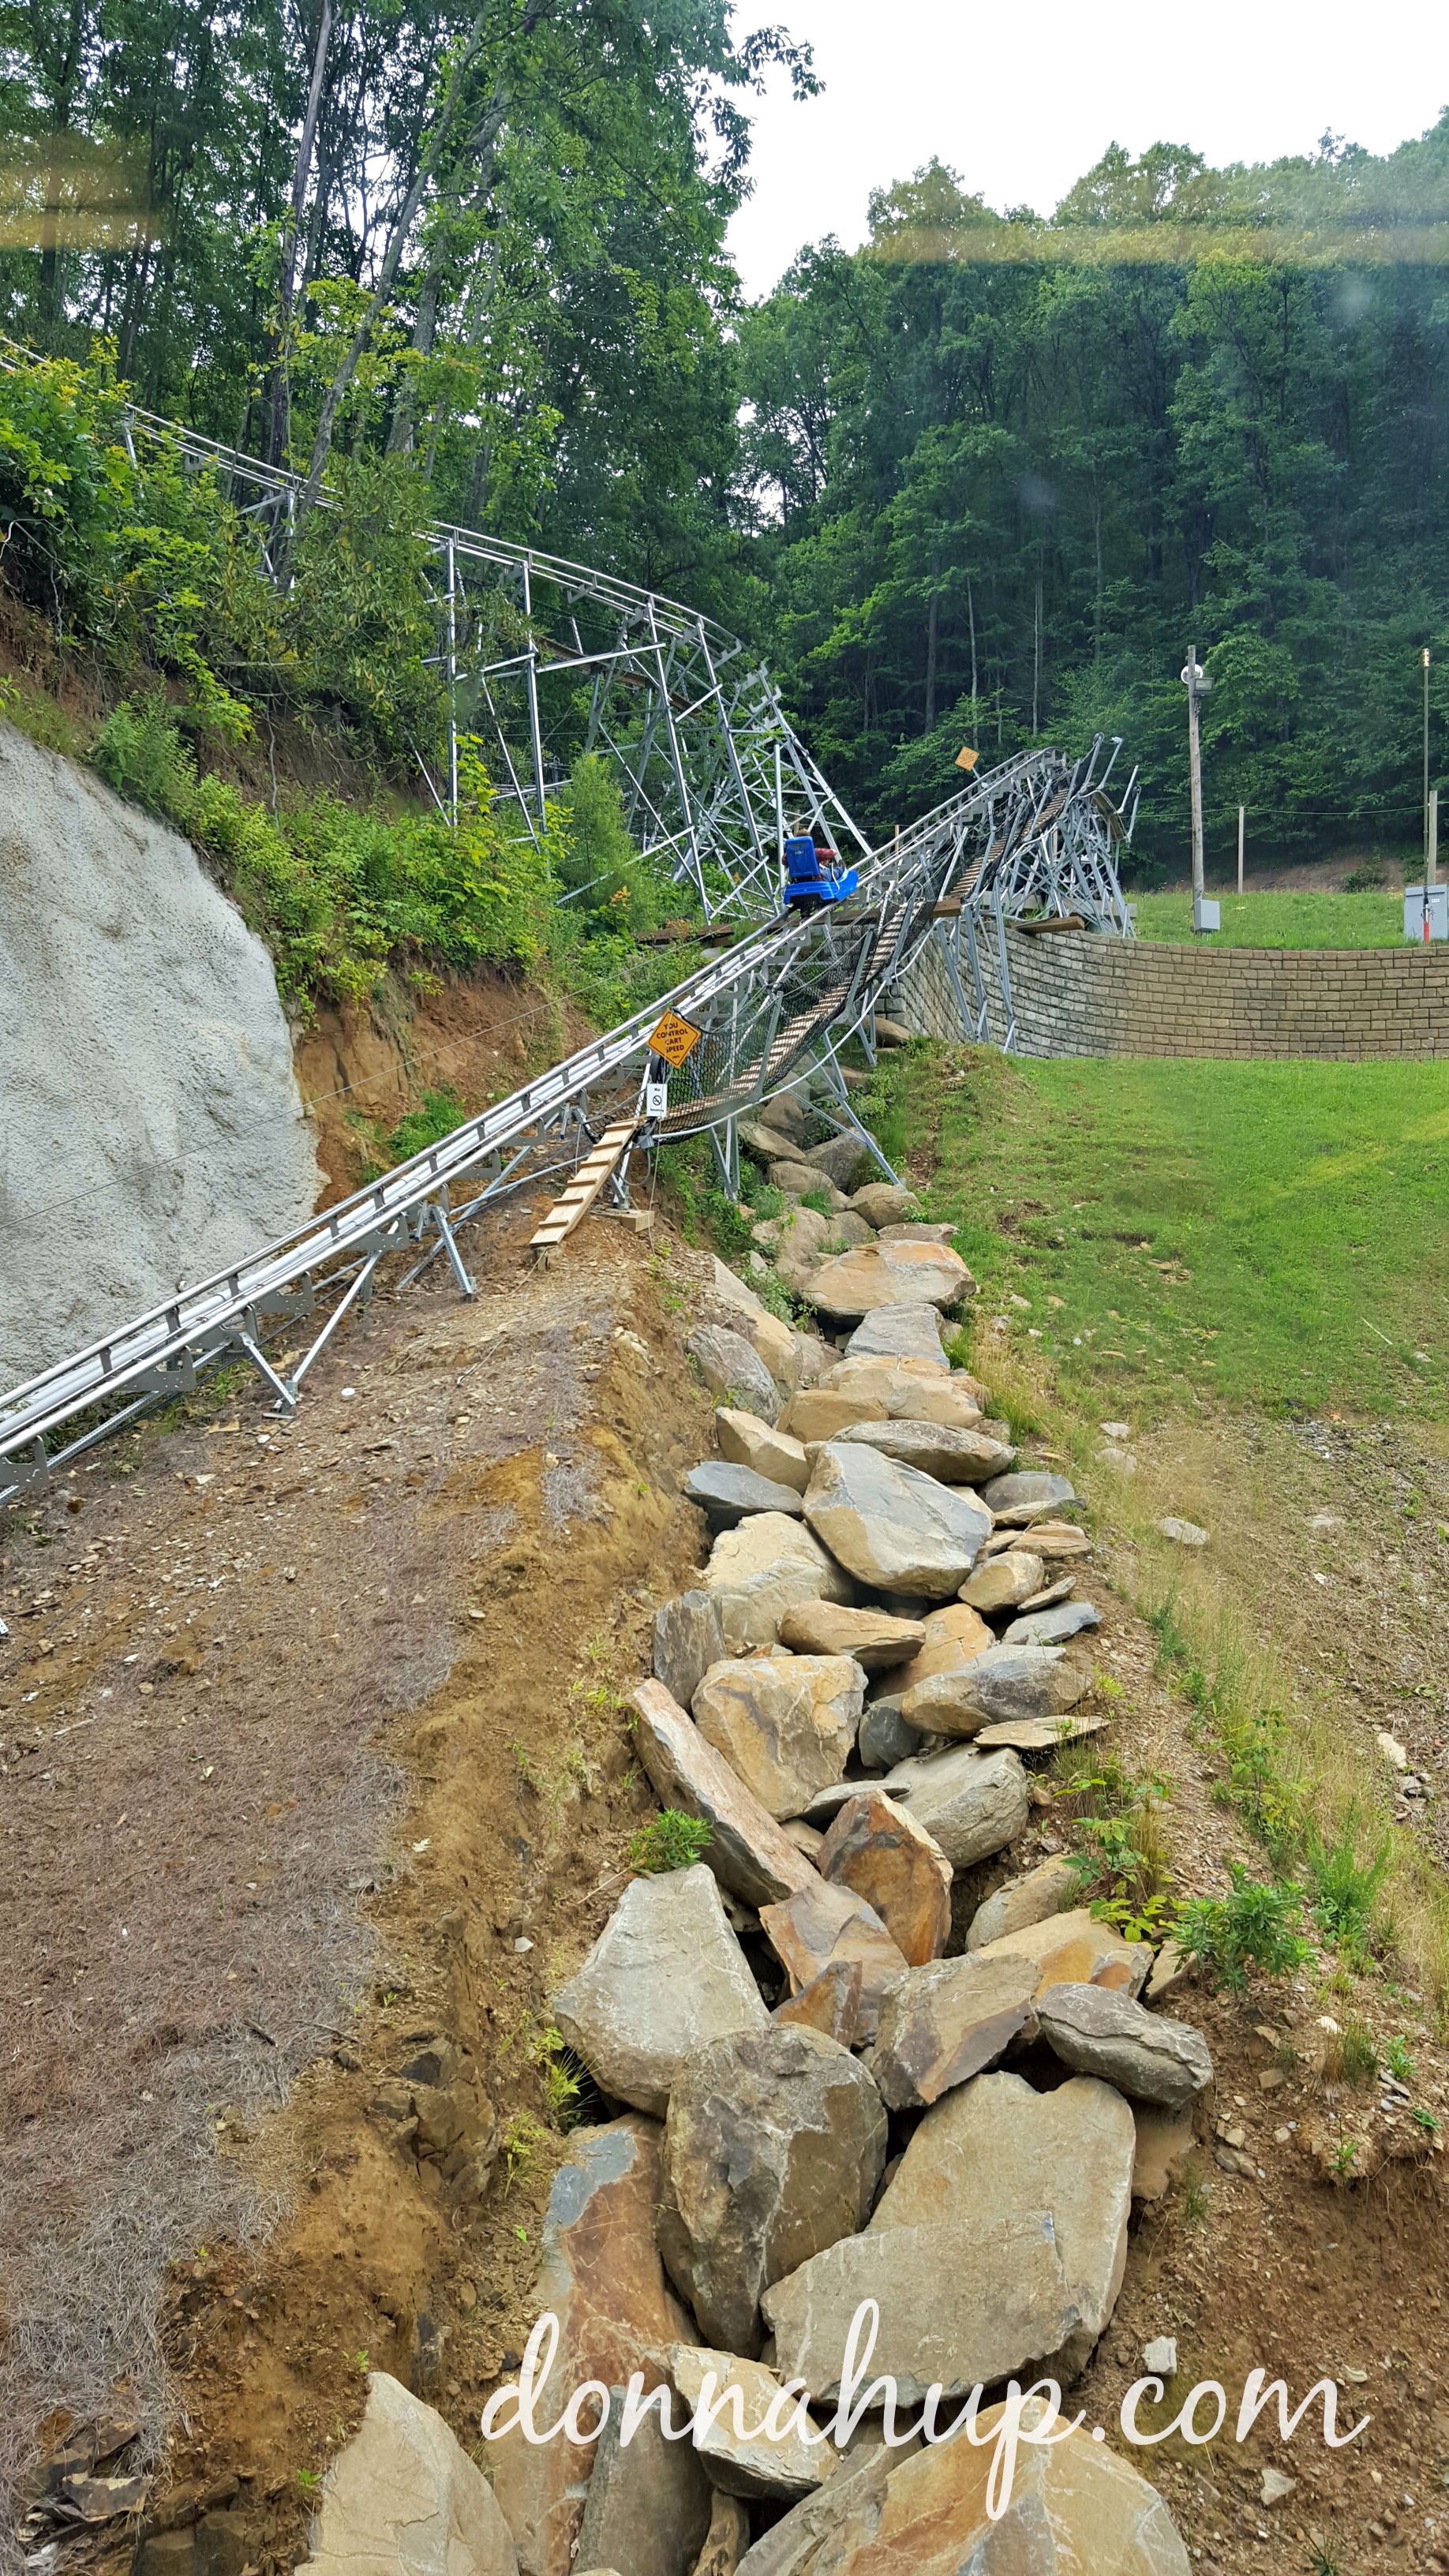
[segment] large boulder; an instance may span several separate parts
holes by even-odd
[[[655,2409],[645,2415],[625,2443],[622,2439],[623,2388],[612,2388],[608,2419],[595,2447],[578,2542],[579,2567],[630,2571],[630,2576],[692,2576],[710,2524],[712,2489],[703,2463],[691,2443],[667,2438]]]
[[[1034,2035],[1035,1970],[1031,1961],[1004,1959],[982,1964],[973,1957],[956,1957],[916,1968],[890,1988],[882,2003],[876,2045],[868,2062],[886,2104],[895,2111],[926,2106],[994,2064],[1015,2039]]]
[[[730,1464],[753,1470],[758,1475],[802,1494],[809,1480],[809,1464],[802,1443],[778,1428],[767,1425],[756,1416],[725,1407],[716,1412],[716,1432],[721,1458]]]
[[[1160,2201],[1185,2172],[1195,2146],[1194,2122],[1188,2113],[1173,2114],[1146,2104],[1134,2104],[1135,2145],[1132,2190],[1134,2202],[1148,2203]]]
[[[799,1815],[819,1789],[841,1779],[855,1740],[866,1686],[860,1667],[849,1657],[779,1654],[727,1660],[711,1668],[695,1693],[693,1711],[698,1730],[727,1760],[768,1813],[778,1819]]]
[[[734,1528],[747,1516],[765,1511],[795,1517],[804,1511],[800,1488],[771,1481],[750,1467],[719,1461],[708,1461],[691,1470],[683,1486],[686,1498],[704,1511],[714,1531]]]
[[[735,2576],[750,2547],[750,2523],[748,2509],[743,2501],[716,2488],[712,2492],[711,2521],[704,2545],[695,2564],[692,2576]]]
[[[857,1757],[863,1769],[870,1773],[885,1773],[919,1752],[921,1739],[917,1731],[908,1726],[900,1714],[900,1700],[897,1694],[868,1704],[863,1713],[857,1739]]]
[[[871,1449],[829,1444],[820,1452],[805,1500],[805,1518],[819,1539],[856,1579],[880,1591],[938,1600],[954,1594],[965,1579],[990,1528],[990,1518],[970,1489],[945,1487],[910,1467],[899,1466]]]
[[[874,1358],[919,1359],[931,1363],[944,1374],[949,1366],[941,1341],[941,1317],[936,1307],[924,1301],[910,1304],[882,1305],[867,1313],[850,1336],[845,1349],[847,1358]]]
[[[1004,1847],[1024,1830],[1030,1811],[1030,1791],[1019,1756],[1009,1750],[979,1755],[970,1745],[963,1745],[939,1754],[913,1757],[886,1774],[881,1786],[925,1826],[955,1870],[967,1868]]]
[[[774,2021],[817,2030],[850,2049],[858,2036],[864,1973],[858,1960],[833,1958],[807,1983],[775,2006],[771,2017]]]
[[[707,1867],[698,1865],[632,1882],[581,1968],[551,2000],[553,2018],[566,2043],[576,2051],[607,2095],[662,2117],[676,2076],[700,2048],[715,2038],[760,2028],[767,2012],[722,1905],[716,1880]]]
[[[805,1139],[788,1111],[781,1116],[777,1099],[768,1103],[759,1117],[740,1119],[737,1132],[740,1146],[764,1165],[803,1153]]]
[[[974,1291],[975,1283],[966,1265],[950,1247],[941,1243],[893,1240],[855,1249],[826,1261],[817,1271],[807,1291],[811,1303],[819,1310],[841,1320],[861,1320],[883,1308],[928,1305],[938,1309],[953,1308]]]
[[[760,1924],[788,1973],[794,1994],[813,1983],[832,1961],[859,1965],[862,1979],[855,2035],[860,2042],[874,2038],[883,1994],[908,1963],[871,1906],[848,1890],[817,1878],[813,1883],[789,1898],[760,1910]]]
[[[788,1396],[798,1383],[800,1371],[799,1338],[783,1320],[770,1312],[753,1289],[715,1256],[710,1256],[712,1264],[713,1294],[718,1319],[748,1339],[783,1395]]]
[[[991,1438],[975,1428],[962,1428],[927,1420],[900,1418],[881,1422],[863,1422],[848,1426],[834,1436],[838,1441],[871,1447],[897,1462],[915,1468],[947,1484],[979,1485],[1008,1469],[1016,1453],[1009,1445]]]
[[[517,2576],[519,2561],[510,2530],[491,2486],[439,2415],[388,2374],[371,2372],[362,2422],[332,2463],[323,2484],[305,2576],[461,2576]]]
[[[1063,1744],[1101,1731],[1106,1722],[1104,1716],[1075,1712],[1046,1719],[1020,1718],[997,1721],[979,1728],[973,1740],[978,1749],[1011,1748],[1021,1753],[1054,1751]]]
[[[708,1822],[712,1835],[702,1859],[721,1884],[744,1903],[755,1907],[782,1899],[808,1883],[814,1874],[808,1861],[749,1790],[721,1753],[701,1735],[689,1716],[658,1682],[645,1682],[631,1694],[637,1717],[635,1739],[642,1764],[662,1804]]]
[[[878,1788],[870,1787],[848,1801],[836,1814],[816,1863],[822,1878],[851,1890],[873,1907],[910,1967],[939,1958],[951,1929],[951,1865],[922,1825]]]
[[[1049,2441],[1023,2442],[1016,2454],[1009,2502],[995,2521],[988,2512],[988,2492],[998,2454],[997,2434],[1005,2410],[999,2406],[981,2411],[971,2441],[960,2439],[906,2455],[881,2449],[845,2466],[823,2493],[799,2504],[758,2541],[741,2563],[738,2576],[885,2576],[887,2567],[926,2576],[1192,2576],[1192,2563],[1164,2501],[1138,2470],[1081,2427],[1067,2435],[1056,2425]],[[1031,2399],[1022,2420],[1032,2430],[1046,2425],[1045,2401]]]
[[[561,2331],[549,2391],[569,2392],[591,2378],[613,2389],[640,2372],[646,2391],[667,2386],[670,2349],[692,2332],[687,2312],[670,2289],[656,2244],[655,2215],[660,2185],[661,2128],[633,2114],[603,2127],[575,2131],[555,2177],[541,2233],[539,2271],[530,2297],[534,2314],[555,2314]],[[561,2439],[535,2447],[516,2431],[485,2440],[482,2459],[517,2547],[521,2576],[570,2576],[592,2453]]]
[[[743,1334],[722,1326],[700,1325],[690,1336],[686,1346],[710,1392],[731,1408],[755,1414],[766,1423],[775,1423],[782,1408],[781,1392],[764,1361]]]
[[[811,2255],[863,2226],[874,2201],[886,2154],[886,2119],[874,2081],[848,2049],[816,2029],[771,2021],[764,2029],[705,2047],[675,2084],[666,2125],[657,2241],[670,2275],[692,2306],[704,2337],[736,2353],[753,2354],[759,2349],[759,2300],[764,2290]]]
[[[662,1605],[655,1616],[653,1667],[655,1678],[681,1707],[687,1709],[706,1670],[729,1651],[722,1623],[718,1595],[704,1588],[693,1588]]]
[[[1012,1550],[977,1565],[961,1592],[960,1599],[986,1618],[1019,1609],[1042,1588],[1046,1578],[1043,1558],[1025,1549]]]
[[[1109,1924],[1096,1920],[1087,1909],[1079,1907],[1020,1927],[979,1946],[977,1957],[1016,1956],[1035,1962],[1038,1999],[1056,1985],[1096,1984],[1126,1993],[1135,2000],[1154,1962],[1151,1945],[1127,1941]],[[928,1811],[918,1809],[937,1836]],[[1005,1754],[993,1758],[1013,1761],[1017,1757]]]
[[[792,1201],[823,1195],[827,1202],[832,1218],[848,1208],[847,1196],[837,1189],[828,1176],[796,1153],[789,1159],[769,1164],[767,1176],[770,1184]],[[757,1240],[762,1238],[763,1229],[757,1226],[754,1231]]]
[[[780,1629],[781,1643],[795,1653],[850,1656],[868,1673],[907,1663],[925,1641],[926,1629],[923,1623],[876,1611],[849,1608],[823,1601],[805,1602],[787,1612]]]
[[[800,1392],[793,1398],[784,1418],[784,1427],[803,1444],[815,1445],[833,1439],[843,1429],[862,1422],[880,1419],[876,1399],[868,1395],[842,1391],[820,1385]]]
[[[1062,2062],[1083,2074],[1100,2077],[1129,2096],[1177,2114],[1185,2111],[1214,2078],[1207,2042],[1193,2026],[1152,2013],[1124,1993],[1094,1983],[1061,1984],[1042,1997],[1038,2008],[1041,2034]]]
[[[1004,1525],[999,1535],[1004,1546],[1024,1549],[1044,1560],[1049,1579],[1060,1573],[1065,1560],[1089,1558],[1093,1553],[1093,1542],[1084,1530],[1071,1522],[1036,1519],[1013,1535],[1010,1525]]]
[[[985,1396],[979,1382],[966,1373],[942,1369],[939,1319],[931,1323],[937,1350],[924,1356],[850,1354],[831,1363],[822,1382],[840,1392],[871,1398],[879,1406],[879,1419],[921,1420],[964,1429],[978,1429],[984,1416]],[[899,1321],[904,1310],[887,1310],[885,1318]]]
[[[805,1150],[805,1159],[812,1169],[823,1174],[840,1190],[848,1194],[863,1182],[874,1165],[870,1150],[856,1131],[846,1130],[832,1135]]]
[[[872,2219],[870,2232],[958,2226],[968,2239],[996,2225],[1018,2225],[1047,2212],[1077,2319],[1061,2341],[1040,2349],[1063,2354],[1064,2369],[1080,2369],[1111,2316],[1125,2270],[1135,2134],[1130,2107],[1110,2085],[1077,2077],[1044,2094],[1014,2074],[994,2072],[949,2092],[922,2118]]]
[[[892,1695],[903,1695],[922,1681],[944,1672],[956,1671],[995,1644],[993,1633],[970,1606],[957,1600],[929,1613],[924,1622],[921,1645],[916,1654],[893,1675],[889,1688]]]
[[[1001,1525],[1024,1527],[1077,1500],[1074,1489],[1068,1479],[1042,1470],[1002,1474],[983,1489],[983,1495]]]
[[[1063,1646],[1076,1637],[1096,1630],[1101,1624],[1101,1612],[1086,1600],[1063,1600],[1012,1620],[1002,1633],[1002,1645]]]
[[[1073,1906],[1083,1887],[1082,1876],[1065,1857],[1055,1855],[1028,1872],[1008,1880],[986,1899],[971,1919],[966,1938],[967,1952],[975,1951],[1011,1933],[1048,1921]]]
[[[876,1180],[857,1187],[851,1195],[851,1206],[875,1229],[906,1221],[919,1214],[919,1201],[909,1189],[899,1184]]]
[[[947,2222],[880,2226],[838,2242],[768,2290],[762,2304],[782,2377],[802,2380],[812,2400],[828,2404],[838,2397],[848,2333],[857,2310],[868,2299],[878,2304],[879,2325],[870,2372],[895,2377],[900,2405],[913,2408],[937,2382],[947,2397],[961,2398],[977,2383],[998,2383],[1061,2350],[1081,2323],[1045,2209],[1003,2222],[979,2223],[964,2191],[962,2212]]]
[[[799,1602],[821,1598],[848,1604],[855,1588],[810,1530],[785,1514],[756,1514],[717,1539],[703,1577],[703,1588],[717,1599],[727,1654],[776,1643],[785,1612]]]
[[[816,1137],[816,1117],[812,1105],[808,1077],[774,1092],[762,1105],[761,1116],[768,1125],[780,1134],[789,1137],[797,1148],[806,1148]]]
[[[839,2469],[841,2456],[818,2426],[811,2441],[793,2424],[794,2408],[787,2399],[779,2413],[790,2428],[774,2438],[763,2430],[772,2405],[782,2398],[785,2383],[756,2360],[698,2347],[677,2347],[670,2358],[674,2382],[681,2399],[697,2411],[711,2381],[716,2398],[724,2394],[724,2403],[695,2438],[704,2470],[719,2489],[742,2499],[795,2501],[818,2492]]]
[[[1060,1648],[994,1644],[955,1669],[938,1672],[904,1691],[902,1717],[921,1731],[965,1738],[975,1735],[983,1726],[1010,1720],[1048,1722],[1070,1710],[1087,1686],[1087,1676],[1066,1661]]]
[[[771,1259],[779,1279],[797,1295],[802,1294],[825,1258],[835,1219],[809,1207],[798,1206],[754,1229],[755,1239]],[[797,1194],[799,1189],[818,1186],[820,1178],[802,1167],[792,1171],[790,1184],[775,1183]]]

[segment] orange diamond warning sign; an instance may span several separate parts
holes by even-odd
[[[652,1033],[649,1041],[650,1049],[676,1069],[682,1066],[702,1036],[702,1031],[672,1010],[665,1014]]]

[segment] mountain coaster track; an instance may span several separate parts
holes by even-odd
[[[874,1010],[929,940],[937,944],[969,1037],[989,1037],[982,943],[991,939],[1012,1044],[1006,921],[1051,918],[1131,937],[1115,857],[1135,818],[1135,774],[1114,805],[1098,741],[1081,761],[1034,749],[991,768],[909,831],[872,853],[783,717],[767,675],[755,669],[726,691],[721,674],[743,659],[743,646],[693,612],[562,560],[443,527],[428,534],[446,576],[438,600],[449,674],[454,793],[457,698],[471,689],[492,708],[505,765],[530,829],[549,783],[538,704],[544,654],[531,618],[541,582],[566,595],[579,652],[552,665],[591,671],[596,736],[635,788],[634,813],[703,904],[756,915],[758,925],[656,1002],[321,1215],[0,1395],[0,1503],[12,1500],[145,1411],[193,1388],[201,1371],[244,1356],[273,1390],[278,1409],[295,1410],[305,1378],[351,1308],[371,1296],[381,1263],[398,1261],[397,1294],[443,1255],[464,1297],[474,1294],[459,1232],[500,1196],[587,1167],[539,1236],[556,1242],[602,1190],[627,1205],[629,1153],[707,1131],[727,1187],[738,1189],[737,1119],[808,1067],[827,1123],[855,1132],[886,1173],[890,1166],[850,1109],[838,1051],[856,1037],[872,1062]],[[860,852],[858,895],[807,914],[778,913],[786,794],[793,819],[844,830]],[[126,442],[168,439],[191,465],[254,491],[262,548],[301,486],[292,478],[138,413],[127,415]],[[463,563],[517,586],[528,640],[505,674],[474,590],[460,615]],[[649,1039],[669,1010],[700,1033],[659,1107],[648,1091],[666,1072]],[[286,1376],[266,1351],[280,1329],[324,1316]],[[607,650],[584,647],[575,609],[604,608],[622,640]],[[615,698],[639,698],[629,739],[616,731]],[[505,724],[504,679],[514,685],[515,740]],[[533,747],[531,772],[519,766],[517,727]],[[0,343],[0,366],[25,356]]]

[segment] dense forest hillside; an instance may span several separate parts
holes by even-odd
[[[995,215],[939,162],[875,196],[864,247],[809,246],[761,306],[745,306],[727,255],[728,220],[748,185],[750,93],[773,65],[809,94],[810,57],[781,30],[744,31],[727,0],[502,0],[473,12],[442,0],[268,1],[242,15],[206,0],[41,0],[0,11],[0,317],[16,340],[87,367],[98,339],[142,403],[350,490],[378,582],[323,571],[302,511],[290,632],[231,652],[227,690],[252,705],[327,664],[322,693],[389,758],[426,720],[425,648],[404,572],[408,529],[434,513],[609,565],[722,615],[764,645],[826,770],[873,825],[904,821],[950,789],[955,751],[1120,730],[1145,769],[1143,855],[1176,858],[1184,835],[1181,662],[1194,641],[1216,680],[1206,723],[1210,843],[1225,854],[1242,801],[1254,844],[1311,855],[1350,838],[1412,852],[1420,835],[1421,655],[1449,626],[1445,463],[1449,328],[1436,229],[1449,202],[1449,117],[1382,160],[1329,137],[1312,158],[1214,172],[1185,147],[1107,153],[1051,215]],[[0,504],[12,526],[0,577],[72,633],[86,634],[83,575],[62,541],[79,489],[0,393]],[[200,547],[152,618],[99,624],[182,674],[227,583],[235,550]]]
[[[1255,841],[1314,850],[1344,832],[1418,845],[1422,650],[1441,636],[1449,608],[1449,304],[1427,226],[1449,201],[1449,117],[1386,161],[1326,141],[1317,160],[1217,173],[1188,151],[1161,145],[1135,163],[1114,148],[1046,222],[997,219],[938,164],[873,199],[870,242],[854,257],[829,242],[805,253],[741,332],[751,410],[744,455],[768,572],[774,641],[819,756],[883,825],[939,793],[963,737],[1006,751],[1046,730],[1079,746],[1095,729],[1122,732],[1146,768],[1148,841],[1180,849],[1185,827],[1182,665],[1194,641],[1217,682],[1205,716],[1209,833],[1226,856],[1242,800]]]

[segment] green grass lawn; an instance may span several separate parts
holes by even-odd
[[[1036,1333],[1068,1397],[1138,1421],[1210,1389],[1225,1402],[1383,1413],[1406,1401],[1420,1415],[1442,1415],[1449,1364],[1449,1064],[1129,1060],[1032,1062],[973,1051],[959,1087],[947,1079],[945,1051],[921,1047],[882,1065],[880,1131],[888,1152],[920,1169],[924,1139],[936,1140],[929,1213],[957,1221],[959,1248],[982,1284],[977,1313],[1010,1315],[1013,1338]]]
[[[1204,944],[1282,948],[1362,948],[1404,944],[1402,890],[1351,894],[1312,890],[1219,895],[1222,927],[1217,934],[1204,934]],[[1136,896],[1138,937],[1155,942],[1187,944],[1193,943],[1191,896],[1185,893],[1173,892]]]

